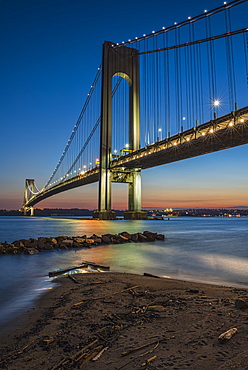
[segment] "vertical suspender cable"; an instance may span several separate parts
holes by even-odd
[[[228,87],[229,92],[229,96],[230,110],[236,110],[237,103],[236,92],[236,86],[234,68],[234,60],[233,49],[232,38],[230,37],[226,37],[226,47],[227,61],[228,79],[229,89]],[[226,33],[231,32],[231,28],[230,11],[229,9],[226,9],[225,13]]]
[[[246,33],[244,33],[243,36],[244,51],[245,65],[246,75],[247,89],[248,87],[248,56],[247,58],[248,50],[248,34]],[[247,91],[248,93],[248,88]]]
[[[214,53],[214,49],[213,40],[211,40],[207,42],[208,62],[209,71],[208,69],[209,84],[210,102],[210,119],[212,114],[212,106],[214,102],[216,99],[216,83],[215,68]],[[206,19],[206,33],[208,38],[212,37],[211,36],[211,28],[210,17],[206,16],[205,21]]]

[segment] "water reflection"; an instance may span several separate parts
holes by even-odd
[[[116,233],[126,231],[133,233],[147,230],[165,234],[165,242],[145,243],[132,243],[128,244],[99,246],[89,249],[46,252],[30,256],[23,255],[7,256],[0,256],[0,279],[1,283],[0,292],[1,299],[0,306],[0,324],[7,320],[10,315],[30,305],[35,297],[53,286],[52,280],[48,276],[48,272],[78,265],[85,261],[89,261],[108,266],[114,271],[143,274],[144,272],[167,277],[188,280],[202,281],[226,285],[232,285],[239,284],[248,287],[248,250],[247,246],[248,232],[248,219],[225,219],[217,218],[209,219],[183,218],[173,219],[168,222],[164,221],[103,221],[71,219],[33,218],[0,218],[0,240],[7,240],[12,241],[17,239],[44,236],[56,236],[60,235],[77,236],[96,234]]]

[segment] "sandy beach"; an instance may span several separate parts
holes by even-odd
[[[237,308],[237,299],[248,301],[248,291],[240,288],[221,286],[128,274],[107,272],[72,275],[76,280],[63,276],[56,280],[60,285],[46,294],[17,322],[15,328],[11,327],[1,332],[0,361],[0,368],[9,370],[30,369],[107,369],[111,370],[126,369],[192,369],[196,370],[229,369],[248,369],[248,308]],[[222,343],[217,339],[222,333],[234,328],[238,330],[231,338]]]

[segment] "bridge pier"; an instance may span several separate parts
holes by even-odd
[[[101,122],[100,159],[99,196],[98,210],[94,212],[93,217],[106,220],[115,218],[115,213],[111,208],[111,182],[128,182],[128,208],[127,215],[128,219],[140,218],[145,215],[141,211],[141,173],[139,169],[131,169],[123,168],[111,169],[112,153],[112,77],[117,76],[124,78],[129,83],[129,148],[131,152],[140,148],[140,95],[139,72],[139,55],[136,49],[124,46],[118,46],[110,42],[105,42],[103,46],[103,52],[102,91]]]

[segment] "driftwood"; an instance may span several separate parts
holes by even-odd
[[[138,347],[136,347],[124,352],[122,352],[122,356],[125,356],[129,354],[139,350],[146,347],[156,343],[158,343],[161,341],[159,340],[155,340],[151,342]]]
[[[86,356],[89,356],[89,352],[87,352],[90,348],[94,346],[98,341],[98,339],[95,339],[95,340],[84,347],[73,355],[69,357],[67,357],[61,360],[58,364],[54,366],[51,370],[55,370],[59,369],[65,365],[69,363],[74,364],[80,364],[78,363],[86,357],[87,359],[88,357]],[[92,353],[92,349],[91,351],[90,353]],[[80,367],[82,364],[81,362]],[[96,347],[95,349],[93,349],[95,351]],[[89,358],[88,362],[90,360]]]
[[[218,337],[218,341],[221,343],[224,343],[230,340],[238,331],[238,329],[236,328],[232,328],[227,331],[223,333]]]
[[[79,284],[79,282],[76,278],[69,274],[66,276],[69,278],[75,283]]]
[[[159,276],[148,273],[144,273],[143,275],[147,277],[161,278]]]
[[[134,289],[138,287],[138,285],[134,286],[133,286],[129,288],[116,292],[115,293],[103,296],[94,298],[90,298],[84,301],[76,302],[78,303],[73,304],[73,307],[77,307],[81,305],[86,302],[91,301],[102,299],[107,299],[105,298],[112,297],[114,295],[118,294]]]
[[[137,359],[146,355],[153,352],[159,345],[160,342],[158,341],[154,347],[148,351],[145,352],[137,356],[128,362],[117,369],[118,370],[120,370],[127,366],[131,363]],[[158,356],[153,356],[153,357],[149,359],[144,363],[147,364],[157,357]],[[144,366],[143,364],[140,366]]]
[[[100,265],[93,262],[92,262],[85,261],[81,263],[84,264],[85,264],[93,268],[97,269],[106,270],[104,271],[109,271],[110,269],[110,267],[108,266]]]
[[[73,270],[80,269],[85,269],[89,267],[90,267],[97,270],[98,269],[106,271],[109,271],[110,269],[110,267],[109,266],[105,266],[96,264],[93,262],[84,262],[79,266],[75,266],[68,268],[55,271],[51,272],[48,273],[49,277],[60,275]]]
[[[93,361],[97,361],[102,355],[109,347],[105,347],[91,360]]]
[[[51,272],[48,273],[49,277],[54,276],[60,275],[70,271],[72,270],[86,268],[89,266],[85,264],[83,264],[79,266],[76,266],[64,269]]]
[[[0,365],[1,364],[11,359],[12,357],[22,354],[22,352],[32,345],[34,341],[33,339],[30,343],[25,346],[20,350],[16,352],[15,352],[12,354],[7,356],[4,360],[0,361]]]
[[[156,354],[155,356],[152,357],[148,359],[143,363],[142,364],[141,366],[145,366],[149,364],[149,363],[157,358]]]

